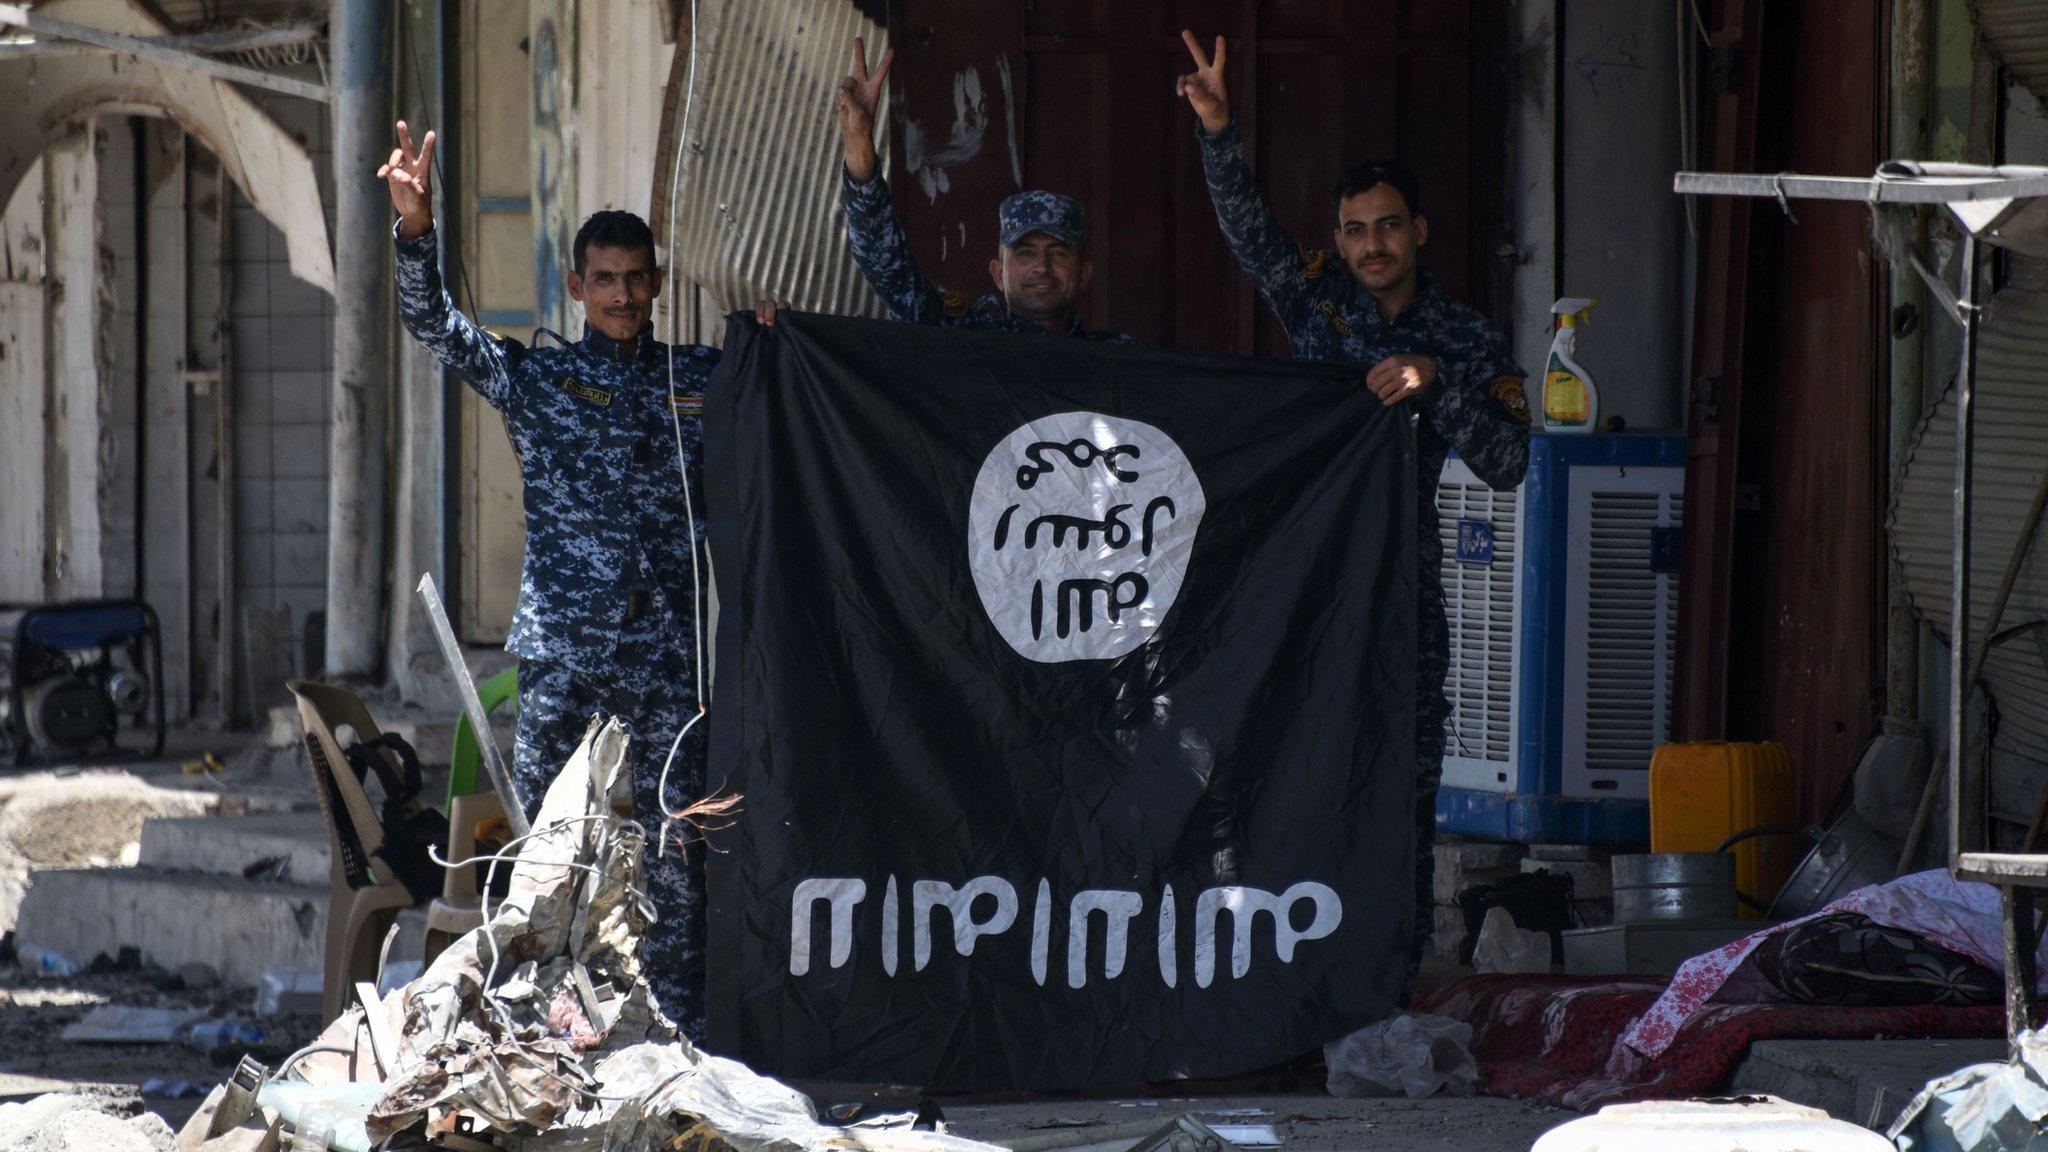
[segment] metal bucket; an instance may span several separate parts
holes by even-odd
[[[1824,835],[1818,836],[1816,845],[1797,866],[1771,904],[1769,919],[1788,919],[1806,915],[1857,888],[1888,881],[1894,877],[1899,849],[1896,843],[1877,832],[1851,808]]]
[[[1611,863],[1615,923],[1719,921],[1737,918],[1734,856],[1715,852],[1690,852],[1616,856]]]

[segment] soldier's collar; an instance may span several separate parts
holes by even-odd
[[[1425,267],[1418,270],[1417,293],[1413,300],[1391,320],[1380,320],[1386,324],[1398,323],[1439,307],[1450,300],[1433,271]],[[1379,316],[1377,303],[1363,284],[1353,275],[1346,278],[1353,299],[1358,306],[1375,317]]]
[[[1000,292],[991,290],[975,302],[974,309],[1015,324],[1028,325],[1035,329],[1040,326],[1036,322],[1016,315],[1009,310],[1006,300]],[[1078,307],[1071,315],[1066,335],[1073,336],[1086,334],[1087,330],[1082,323]]]
[[[653,325],[650,320],[630,342],[615,341],[595,329],[586,322],[583,342],[589,354],[606,361],[634,360],[654,357],[656,353]]]

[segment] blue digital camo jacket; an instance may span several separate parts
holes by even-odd
[[[633,343],[617,343],[588,328],[574,346],[528,346],[484,330],[454,309],[441,281],[433,231],[412,240],[396,240],[398,312],[408,332],[500,412],[521,464],[527,539],[518,604],[506,648],[524,658],[560,664],[587,674],[608,674],[630,592],[641,589],[660,597],[682,622],[691,621],[695,609],[688,510],[678,475],[678,433],[700,541],[705,528],[700,459],[702,395],[720,351],[696,345],[670,347],[654,340],[650,325]],[[670,391],[668,357],[673,357],[674,392]]]
[[[842,168],[842,202],[849,227],[849,242],[857,267],[896,320],[949,327],[1045,334],[1046,328],[1038,322],[1010,314],[1001,294],[992,290],[973,300],[960,293],[940,290],[918,270],[903,227],[895,212],[886,180],[879,175],[861,184]],[[1084,328],[1077,314],[1070,322],[1068,336],[1128,344],[1135,341],[1125,333]]]
[[[1426,270],[1421,275],[1420,296],[1390,321],[1381,318],[1376,302],[1333,251],[1297,246],[1267,206],[1244,159],[1241,136],[1234,123],[1213,137],[1197,128],[1207,183],[1222,231],[1244,270],[1283,323],[1296,357],[1359,365],[1366,370],[1392,355],[1429,355],[1437,365],[1436,380],[1415,398],[1419,513],[1418,538],[1423,722],[1431,740],[1441,733],[1442,679],[1449,644],[1440,574],[1441,547],[1436,502],[1438,479],[1450,448],[1492,489],[1510,489],[1522,481],[1528,462],[1530,411],[1523,385],[1526,373],[1514,363],[1503,338],[1479,314],[1451,299]]]

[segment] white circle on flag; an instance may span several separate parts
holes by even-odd
[[[981,601],[992,623],[1014,650],[1028,659],[1047,663],[1118,658],[1134,650],[1154,634],[1179,595],[1205,505],[1203,489],[1191,463],[1173,439],[1149,424],[1095,412],[1075,411],[1041,417],[1011,432],[987,457],[974,484],[968,522],[970,566]]]

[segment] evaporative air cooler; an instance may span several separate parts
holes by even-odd
[[[1438,498],[1450,635],[1449,702],[1444,772],[1436,816],[1439,831],[1522,843],[1647,844],[1647,781],[1652,750],[1669,737],[1684,477],[1683,438],[1664,436],[1532,436],[1528,476],[1515,491],[1493,492],[1453,455],[1440,477]]]

